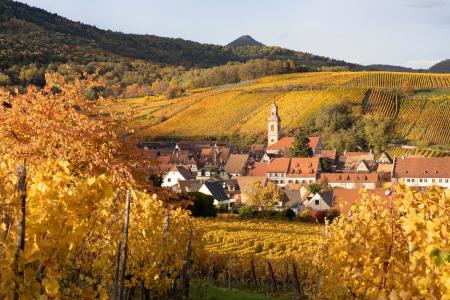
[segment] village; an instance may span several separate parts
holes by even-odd
[[[200,192],[213,197],[215,206],[227,205],[228,209],[245,205],[256,181],[265,186],[269,181],[279,187],[284,195],[275,209],[290,208],[297,214],[305,208],[316,211],[336,209],[342,212],[348,212],[352,204],[360,198],[360,190],[365,189],[368,193],[383,197],[389,197],[393,186],[400,184],[413,188],[424,189],[430,186],[450,188],[450,157],[423,157],[416,155],[397,157],[390,157],[388,153],[382,152],[376,157],[373,152],[353,152],[345,151],[340,156],[335,149],[325,149],[319,136],[309,136],[309,146],[312,151],[312,157],[290,157],[289,150],[294,146],[294,137],[283,136],[278,109],[274,102],[267,120],[267,144],[252,144],[248,153],[239,153],[232,145],[208,141],[181,141],[174,143],[162,142],[142,143],[146,158],[159,162],[156,170],[162,177],[161,186],[178,193]],[[321,189],[311,188],[313,185]]]

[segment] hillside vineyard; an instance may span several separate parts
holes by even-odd
[[[131,108],[135,115],[134,121],[130,124],[138,135],[143,138],[212,137],[229,137],[235,135],[252,138],[263,137],[265,130],[265,120],[271,103],[275,101],[279,107],[280,116],[283,120],[283,129],[288,131],[294,128],[310,126],[314,116],[320,112],[323,106],[335,103],[349,103],[357,110],[365,114],[392,117],[395,123],[389,134],[392,140],[416,141],[423,140],[430,144],[449,145],[450,141],[450,75],[406,73],[372,72],[321,72],[279,75],[242,83],[201,90],[177,99],[167,100],[157,97],[150,97],[120,101],[111,108],[99,108],[101,112],[122,113]]]

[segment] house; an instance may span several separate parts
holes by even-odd
[[[362,189],[341,189],[337,188],[333,190],[333,208],[337,209],[342,213],[347,213],[351,211],[352,205],[360,201],[361,197]],[[383,205],[388,205],[388,197],[385,190],[380,188],[377,188],[373,190],[366,190],[365,192],[369,195],[375,195],[379,197],[383,201]]]
[[[368,152],[350,152],[344,151],[343,156],[342,154],[339,158],[338,164],[338,168],[344,171],[349,172],[353,172],[357,171],[358,167],[360,167],[362,161],[365,161],[365,164],[370,168],[374,161],[374,155],[372,151]]]
[[[319,155],[317,155],[321,158],[327,159],[328,160],[333,164],[335,164],[337,156],[337,152],[336,149],[331,150],[323,149],[321,149]]]
[[[196,179],[199,180],[205,181],[207,180],[211,180],[216,178],[220,178],[221,174],[222,176],[222,171],[220,168],[213,166],[209,166],[209,165],[197,170],[196,175]]]
[[[246,170],[249,157],[249,155],[247,154],[232,154],[228,159],[224,167],[224,170],[229,176],[234,177],[241,176],[245,175]]]
[[[179,166],[173,166],[165,176],[164,175],[163,181],[161,186],[164,187],[173,187],[177,186],[178,182],[181,180],[187,180],[194,179],[194,177],[187,167]]]
[[[316,182],[317,176],[320,170],[319,157],[311,157],[309,158],[276,158],[270,162],[269,166],[267,170],[267,178],[278,185],[283,187],[290,183],[312,183]]]
[[[296,214],[304,207],[303,204],[305,200],[309,197],[311,193],[304,185],[296,183],[292,183],[287,185],[286,189],[284,189],[285,197],[287,201],[283,204],[284,207],[293,209]]]
[[[361,160],[357,166],[356,167],[355,171],[358,173],[368,173],[372,171],[372,164],[369,164],[369,162],[365,160]]]
[[[227,161],[229,157],[231,149],[228,147],[222,146],[218,146],[216,142],[213,147],[202,148],[200,153],[199,162],[203,165],[208,166],[223,167]]]
[[[378,159],[378,163],[381,164],[392,164],[393,162],[392,158],[390,156],[387,152],[383,152]]]
[[[338,187],[348,189],[355,189],[360,188],[375,189],[377,185],[379,179],[377,173],[369,173],[365,174],[353,173],[321,173],[318,182],[321,184],[328,185],[332,187]]]
[[[204,183],[198,191],[204,194],[212,196],[214,199],[214,205],[224,204],[224,203],[228,204],[229,202],[229,198],[225,192],[222,186],[219,182],[211,181],[209,181]]]
[[[317,193],[306,199],[303,203],[303,207],[311,209],[317,211],[327,210],[332,208],[333,206],[333,192],[331,191],[322,191],[324,192]]]
[[[203,184],[203,182],[199,180],[179,180],[178,182],[176,191],[179,193],[185,193],[194,192],[198,192],[201,187]]]
[[[450,187],[450,157],[440,157],[418,158],[410,158],[394,159],[392,176],[393,182],[398,182],[410,187],[428,187],[433,185],[448,188]]]
[[[227,195],[230,200],[230,203],[234,203],[238,201],[240,198],[240,193],[241,193],[239,184],[237,180],[238,179],[228,179],[230,180],[217,181],[221,184],[224,191]]]
[[[252,164],[251,168],[248,173],[249,176],[258,176],[267,177],[267,172],[269,165],[269,163],[263,162],[254,162],[256,163]]]
[[[248,198],[249,194],[253,191],[253,187],[255,182],[260,182],[264,185],[266,184],[267,180],[267,176],[240,176],[242,177],[237,177],[236,179],[238,183],[240,191],[240,193],[236,198],[236,204],[245,204]]]
[[[265,145],[263,144],[252,144],[250,148],[250,156],[254,161],[259,162],[262,158],[264,156],[265,150]]]

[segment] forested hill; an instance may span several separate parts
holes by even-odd
[[[185,40],[146,35],[126,34],[98,28],[69,20],[41,9],[29,6],[25,4],[8,0],[0,0],[0,72],[19,66],[35,63],[42,65],[56,64],[68,62],[79,64],[87,64],[91,62],[114,62],[136,60],[173,66],[194,67],[208,67],[226,64],[231,61],[245,61],[256,58],[292,60],[299,66],[304,65],[311,67],[334,66],[344,66],[357,69],[358,65],[305,53],[293,51],[277,47],[256,46],[239,48],[224,46],[203,44]]]

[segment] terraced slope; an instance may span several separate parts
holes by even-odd
[[[250,82],[213,88],[196,92],[178,99],[168,100],[152,97],[121,101],[104,111],[125,112],[131,108],[136,117],[131,125],[139,136],[152,139],[163,138],[193,138],[242,136],[254,138],[264,136],[266,129],[266,120],[270,104],[275,101],[278,105],[284,131],[299,127],[308,127],[316,114],[320,113],[323,106],[332,103],[346,102],[353,104],[355,108],[366,114],[380,115],[394,118],[395,126],[391,133],[392,139],[414,142],[421,141],[439,145],[450,145],[450,75],[377,72],[321,72],[313,73],[289,74],[264,78]]]

